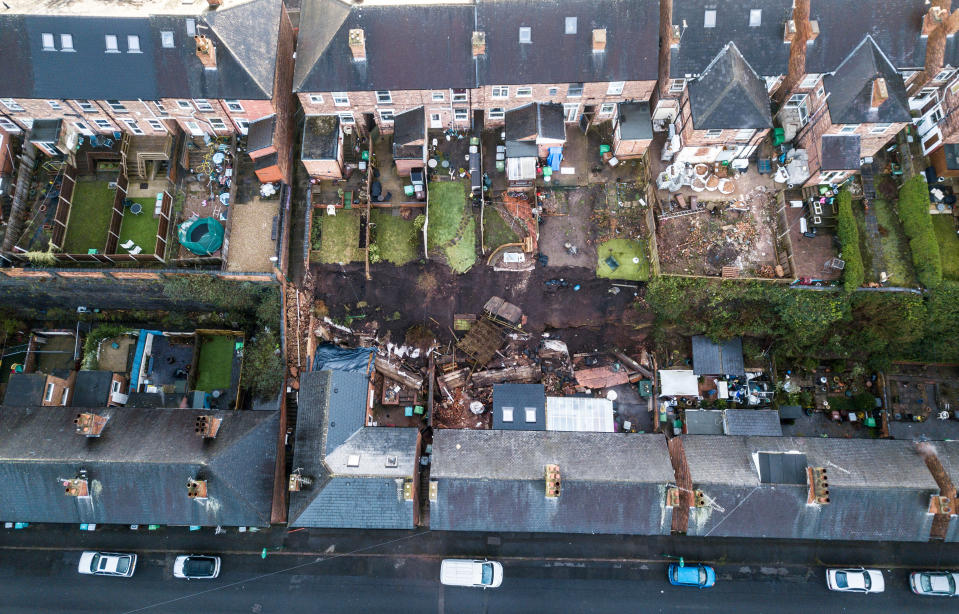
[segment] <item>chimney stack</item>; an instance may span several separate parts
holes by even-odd
[[[349,46],[353,55],[354,61],[366,61],[365,33],[363,29],[350,29],[348,35]]]
[[[809,33],[807,40],[807,44],[815,40],[818,36],[820,32],[819,24],[817,20],[810,20],[809,23],[810,28]]]
[[[947,10],[933,4],[925,15],[923,19],[921,34],[924,37],[926,37],[942,24],[948,18],[949,14]]]
[[[188,491],[188,496],[192,499],[198,499],[203,500],[207,499],[207,480],[197,480],[190,478],[187,485]]]
[[[946,35],[949,36],[954,35],[959,29],[959,9],[952,12],[945,21]]]
[[[223,0],[207,0],[208,4],[211,9],[215,9],[219,7],[221,5],[222,1]]]
[[[88,480],[80,477],[69,480],[63,480],[63,485],[65,489],[66,496],[83,497],[89,496]]]
[[[797,33],[797,29],[796,24],[794,20],[789,20],[785,22],[784,31],[784,37],[783,39],[784,43],[791,43],[794,39]]]
[[[473,57],[481,56],[486,54],[486,36],[485,32],[479,31],[474,31],[472,34],[472,53]]]
[[[206,69],[217,69],[216,56],[216,48],[212,41],[207,36],[195,35],[196,49],[196,54]]]
[[[601,53],[606,51],[606,38],[607,32],[605,28],[593,29],[592,34],[592,47],[593,53]]]
[[[888,91],[885,79],[880,77],[873,81],[871,104],[871,108],[879,108],[888,98]]]
[[[809,504],[815,504],[824,505],[830,502],[826,469],[819,467],[807,467],[807,475],[809,487],[807,502]]]
[[[205,439],[211,439],[215,438],[222,422],[222,418],[217,418],[211,415],[201,415],[196,418],[195,427],[195,432]]]
[[[76,427],[76,432],[87,437],[100,437],[101,434],[109,418],[90,413],[80,413],[74,420]]]
[[[681,38],[682,32],[680,25],[671,25],[669,40],[670,47],[674,48],[679,46]]]
[[[300,491],[305,487],[312,485],[313,481],[311,478],[302,475],[299,469],[297,469],[290,475],[288,483],[288,490],[291,492],[296,492]]]
[[[560,497],[561,485],[560,466],[553,464],[545,465],[545,482],[546,490],[545,494],[546,498],[556,498]]]

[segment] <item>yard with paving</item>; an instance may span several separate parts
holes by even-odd
[[[932,215],[932,220],[939,247],[942,264],[943,278],[949,280],[959,281],[959,236],[956,231],[956,219],[948,215]]]
[[[85,254],[91,249],[103,250],[106,243],[112,213],[115,191],[109,189],[107,181],[89,181],[79,180],[75,186],[62,253]],[[152,211],[152,202],[148,211]],[[150,250],[154,249],[151,243]]]
[[[361,213],[357,209],[339,209],[334,216],[326,215],[325,209],[314,209],[311,233],[311,246],[310,257],[311,261],[329,264],[362,261],[365,257],[363,249],[359,247],[360,241]]]
[[[156,237],[160,219],[153,216],[153,212],[155,204],[155,198],[131,198],[132,201],[141,205],[143,211],[135,216],[128,208],[124,213],[121,224],[118,245],[125,244],[128,240],[133,240],[135,244],[141,247],[144,254],[153,254],[156,246]]]
[[[463,273],[470,269],[476,261],[476,221],[471,209],[467,207],[466,183],[458,181],[429,183],[429,206],[428,246],[431,251],[440,251],[445,257],[447,263],[454,272]]]
[[[396,208],[377,208],[372,211],[371,215],[373,226],[371,233],[371,262],[375,263],[374,252],[383,261],[399,266],[415,260],[422,255],[422,235],[415,227],[413,221],[420,210],[409,208],[402,209]]]

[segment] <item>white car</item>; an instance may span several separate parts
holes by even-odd
[[[133,577],[138,555],[130,553],[118,553],[86,551],[81,554],[77,572],[81,574],[125,577]]]
[[[882,574],[879,570],[859,568],[850,568],[848,569],[827,569],[826,576],[827,586],[830,590],[842,592],[873,593],[880,593],[884,591],[884,579]]]
[[[219,576],[221,562],[220,557],[209,555],[193,555],[178,555],[175,560],[173,568],[173,573],[174,577],[184,579],[213,579]]]
[[[479,560],[468,560],[446,559],[441,562],[440,578],[441,584],[452,586],[492,588],[501,586],[503,578],[503,568],[501,563],[493,561]]]
[[[943,571],[928,571],[924,572],[914,572],[910,574],[910,586],[913,592],[920,595],[937,596],[959,596],[959,572]]]

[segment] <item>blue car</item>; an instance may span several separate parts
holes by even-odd
[[[700,588],[708,588],[714,586],[716,579],[715,571],[711,566],[699,564],[681,566],[674,563],[669,565],[668,570],[668,579],[670,583],[675,586],[694,586]]]

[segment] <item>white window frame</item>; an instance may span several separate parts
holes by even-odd
[[[793,108],[797,109],[800,115],[801,124],[804,126],[808,123],[809,119],[808,100],[808,94],[793,94],[784,106],[787,108]]]
[[[175,43],[174,32],[172,31],[165,30],[161,32],[161,46],[164,48],[175,48]]]
[[[860,124],[849,124],[843,125],[839,128],[838,134],[854,134],[858,129]]]
[[[164,115],[164,116],[168,114],[166,109],[162,101],[156,100],[154,104],[159,114]]]
[[[491,87],[491,99],[507,99],[509,96],[509,86],[501,86],[497,85]]]
[[[127,35],[127,53],[142,53],[139,36],[134,34],[130,34],[132,35]]]
[[[505,119],[505,107],[495,107],[489,109],[488,117],[492,120],[497,119]]]
[[[117,100],[113,101],[107,100],[107,103],[111,110],[117,113],[125,113],[129,112],[127,108],[123,105],[121,101]]]
[[[220,131],[224,132],[229,130],[227,125],[221,118],[217,117],[213,117],[208,120],[211,127],[215,132]]]
[[[86,123],[81,121],[76,121],[72,123],[75,129],[81,134],[89,136],[95,134]]]
[[[550,87],[548,90],[548,96],[553,97],[558,96],[559,94],[559,89],[556,87]]]
[[[240,113],[244,113],[245,111],[242,104],[239,100],[225,100],[226,108],[231,112]]]
[[[201,112],[210,112],[214,111],[214,107],[209,101],[208,99],[194,99],[193,102],[197,110]]]
[[[519,44],[532,44],[531,31],[531,27],[527,26],[519,26]]]
[[[579,121],[580,111],[580,103],[576,102],[572,103],[563,103],[564,111],[564,121],[567,123],[573,123]]]
[[[710,129],[705,132],[704,138],[711,139],[718,139],[722,137],[724,130],[720,129]]]
[[[393,123],[395,119],[395,113],[393,109],[378,109],[378,112],[381,123]]]
[[[835,179],[844,175],[844,171],[829,171],[825,172],[820,172],[819,177],[819,184],[828,184],[832,183]]]
[[[189,100],[179,99],[176,102],[179,110],[184,110],[193,111],[194,109],[193,104]]]
[[[131,118],[122,118],[120,121],[129,128],[132,133],[136,135],[142,135],[146,133],[140,128],[135,119]]]
[[[713,8],[710,9],[705,9],[704,13],[704,17],[703,28],[716,28],[717,10]]]
[[[93,123],[97,128],[105,130],[113,130],[113,127],[109,120],[101,118],[97,118],[92,120]]]
[[[250,123],[249,119],[243,118],[236,118],[235,123],[241,135],[247,135]]]
[[[817,97],[822,98],[825,94],[824,84],[820,83],[816,91],[816,93]]]
[[[815,87],[820,78],[820,74],[816,73],[805,75],[799,86],[800,89],[810,89]]]
[[[194,121],[189,121],[184,123],[185,124],[191,136],[200,136],[206,134],[198,122]]]
[[[65,406],[67,403],[70,389],[65,387],[61,396],[61,405]]]
[[[565,17],[564,28],[565,34],[569,35],[573,35],[577,34],[578,24],[577,17],[573,16],[574,17]]]
[[[120,53],[118,45],[118,39],[117,35],[113,34],[105,34],[104,37],[105,53]]]
[[[346,107],[350,106],[349,97],[348,92],[331,92],[331,96],[333,101],[334,106],[342,107]]]
[[[43,32],[45,33],[41,33],[41,40],[42,50],[47,51],[56,51],[56,41],[55,37],[53,33]]]
[[[601,103],[599,111],[599,115],[603,117],[609,117],[613,115],[615,111],[616,105],[615,103]]]
[[[682,93],[685,88],[686,79],[671,79],[669,86],[669,93]]]
[[[58,100],[47,100],[48,105],[49,105],[52,110],[61,110],[62,106]]]
[[[309,94],[308,97],[310,104],[324,104],[324,98],[322,94]]]
[[[512,423],[514,420],[514,408],[510,406],[503,406],[502,409],[502,422],[508,422]]]
[[[93,103],[88,100],[77,100],[77,103],[81,110],[81,111],[89,113],[97,113],[98,109]]]
[[[527,423],[535,423],[537,420],[537,411],[536,407],[524,407],[525,421]]]
[[[934,82],[943,82],[947,81],[951,78],[955,71],[955,69],[948,68],[940,71],[932,80]]]
[[[749,16],[749,27],[758,27],[762,25],[762,9],[750,9]]]
[[[883,134],[888,131],[892,124],[893,123],[885,122],[883,123],[878,123],[869,128],[869,134]]]
[[[468,101],[468,89],[451,89],[451,103],[464,103]]]
[[[439,91],[432,91],[431,94],[431,102],[445,102],[445,92]]]
[[[151,128],[155,131],[166,132],[166,128],[160,120],[156,119],[148,119],[147,121]]]
[[[585,85],[584,83],[570,83],[568,87],[567,94],[567,98],[582,98]],[[578,94],[573,92],[578,89]]]
[[[750,141],[753,137],[755,133],[755,129],[750,129],[739,129],[736,134],[734,138],[735,141],[746,142]]]
[[[464,107],[458,107],[453,109],[454,113],[454,121],[469,121],[469,109]]]
[[[392,104],[393,102],[391,92],[388,90],[379,90],[375,92],[376,96],[377,104]]]
[[[5,117],[0,117],[0,127],[7,131],[12,132],[22,132],[21,128],[17,124]]]
[[[625,81],[619,81],[615,82],[609,82],[606,94],[609,95],[621,95],[623,91],[625,85]]]
[[[60,36],[61,52],[75,52],[72,34],[68,33],[61,33]]]
[[[521,98],[525,98],[532,97],[533,93],[533,88],[529,86],[525,86],[521,87],[517,87],[515,93],[515,97]]]
[[[355,125],[355,117],[352,111],[337,113],[341,123],[345,125]]]
[[[54,383],[48,383],[45,390],[44,397],[44,402],[50,402],[52,399],[55,391],[55,387],[56,387]]]

